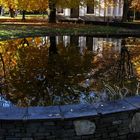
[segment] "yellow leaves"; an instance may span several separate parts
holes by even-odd
[[[60,6],[66,8],[72,8],[79,7],[80,3],[81,5],[81,0],[58,0],[56,4],[58,5],[56,6]]]
[[[80,6],[81,4],[81,6],[86,5],[91,5],[89,6],[93,7],[99,4],[99,1],[97,0],[58,0],[56,4],[58,5],[56,6],[60,6],[64,8],[75,8]]]
[[[132,0],[131,4],[131,8],[136,9],[134,10],[140,11],[140,4],[139,0]]]
[[[49,4],[54,4],[58,7],[67,8],[75,8],[80,6],[81,5],[90,5],[90,7],[93,7],[98,6],[104,3],[102,0],[101,1],[97,0],[0,0],[0,3],[4,4],[4,6],[9,8],[22,10],[31,11],[37,10],[43,12],[48,10]],[[114,5],[114,3],[117,3],[113,1],[115,0],[105,0],[105,6],[110,5]],[[136,1],[138,0],[133,0]]]
[[[94,7],[93,8],[99,4],[99,1],[97,0],[85,0],[85,4],[88,5],[90,5],[90,7]]]
[[[36,0],[38,1],[34,0],[30,0],[29,4],[30,8],[28,9],[32,10],[45,11],[48,9],[49,4],[48,0]]]
[[[29,8],[29,0],[16,0],[18,1],[17,6],[18,4],[18,9],[23,10],[28,10]]]
[[[83,6],[88,5],[91,7],[96,7],[104,5],[105,7],[108,6],[114,6],[119,2],[112,0],[57,0],[56,4],[58,4],[56,5],[64,8],[75,8],[80,6],[80,5],[82,6],[85,5]]]
[[[12,9],[16,9],[17,7],[17,0],[1,0],[1,2],[4,6]]]
[[[15,9],[30,11],[37,10],[42,11],[46,11],[48,8],[48,2],[49,4],[48,0],[0,0],[0,4],[2,4],[6,7],[8,8]]]

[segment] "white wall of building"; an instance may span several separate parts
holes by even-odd
[[[85,16],[85,13],[87,13],[87,7],[85,6],[80,6],[79,9],[79,16]]]
[[[64,16],[70,16],[70,11],[72,10],[67,8],[63,10],[64,14]]]
[[[101,17],[108,16],[117,17],[121,17],[123,13],[123,0],[116,0],[116,4],[117,3],[115,6],[111,6],[111,5],[105,8],[104,9],[105,3],[104,5],[104,0],[98,0],[100,1],[99,5],[96,5],[94,9],[94,13],[92,14],[88,14],[87,12],[87,8],[86,4],[85,6],[79,6],[79,16],[93,15],[94,16]],[[65,9],[63,9],[63,15],[65,16],[70,17],[71,11],[71,9],[67,8]]]

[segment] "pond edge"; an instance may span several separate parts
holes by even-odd
[[[42,107],[17,107],[13,106],[9,107],[0,107],[0,120],[17,120],[15,121],[20,120],[18,121],[25,120],[59,120],[74,119],[83,118],[96,117],[100,116],[99,117],[106,115],[119,113],[124,112],[134,111],[134,112],[139,110],[140,108],[140,96],[132,96],[134,97],[129,97],[119,100],[112,101],[102,102],[95,104],[81,104],[63,105]]]

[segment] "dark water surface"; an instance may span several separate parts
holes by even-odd
[[[95,103],[106,100],[113,100],[127,96],[139,94],[140,66],[140,38],[128,37],[130,38],[99,38],[88,36],[58,36],[56,37],[37,37],[3,41],[0,42],[0,89],[1,99],[0,106],[4,106],[6,107],[12,104],[19,106],[42,106],[62,104],[85,103]]]

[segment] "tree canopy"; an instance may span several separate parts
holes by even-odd
[[[140,4],[139,0],[132,0],[131,4],[131,8],[135,9],[136,11],[140,11]]]
[[[38,11],[43,12],[48,11],[49,8],[50,10],[50,16],[54,16],[55,19],[56,14],[55,16],[56,11],[56,7],[69,8],[75,8],[80,6],[78,5],[90,5],[91,7],[100,6],[103,4],[103,2],[98,0],[0,0],[0,4],[5,7],[10,9],[9,10],[11,17],[13,16],[13,11],[17,9],[23,11]],[[140,4],[138,0],[124,0],[120,1],[122,2],[124,6],[123,7],[123,21],[126,21],[129,16],[129,11],[131,10],[140,11]],[[118,1],[110,0],[104,0],[104,4],[105,7],[109,5],[114,6],[118,3]]]

